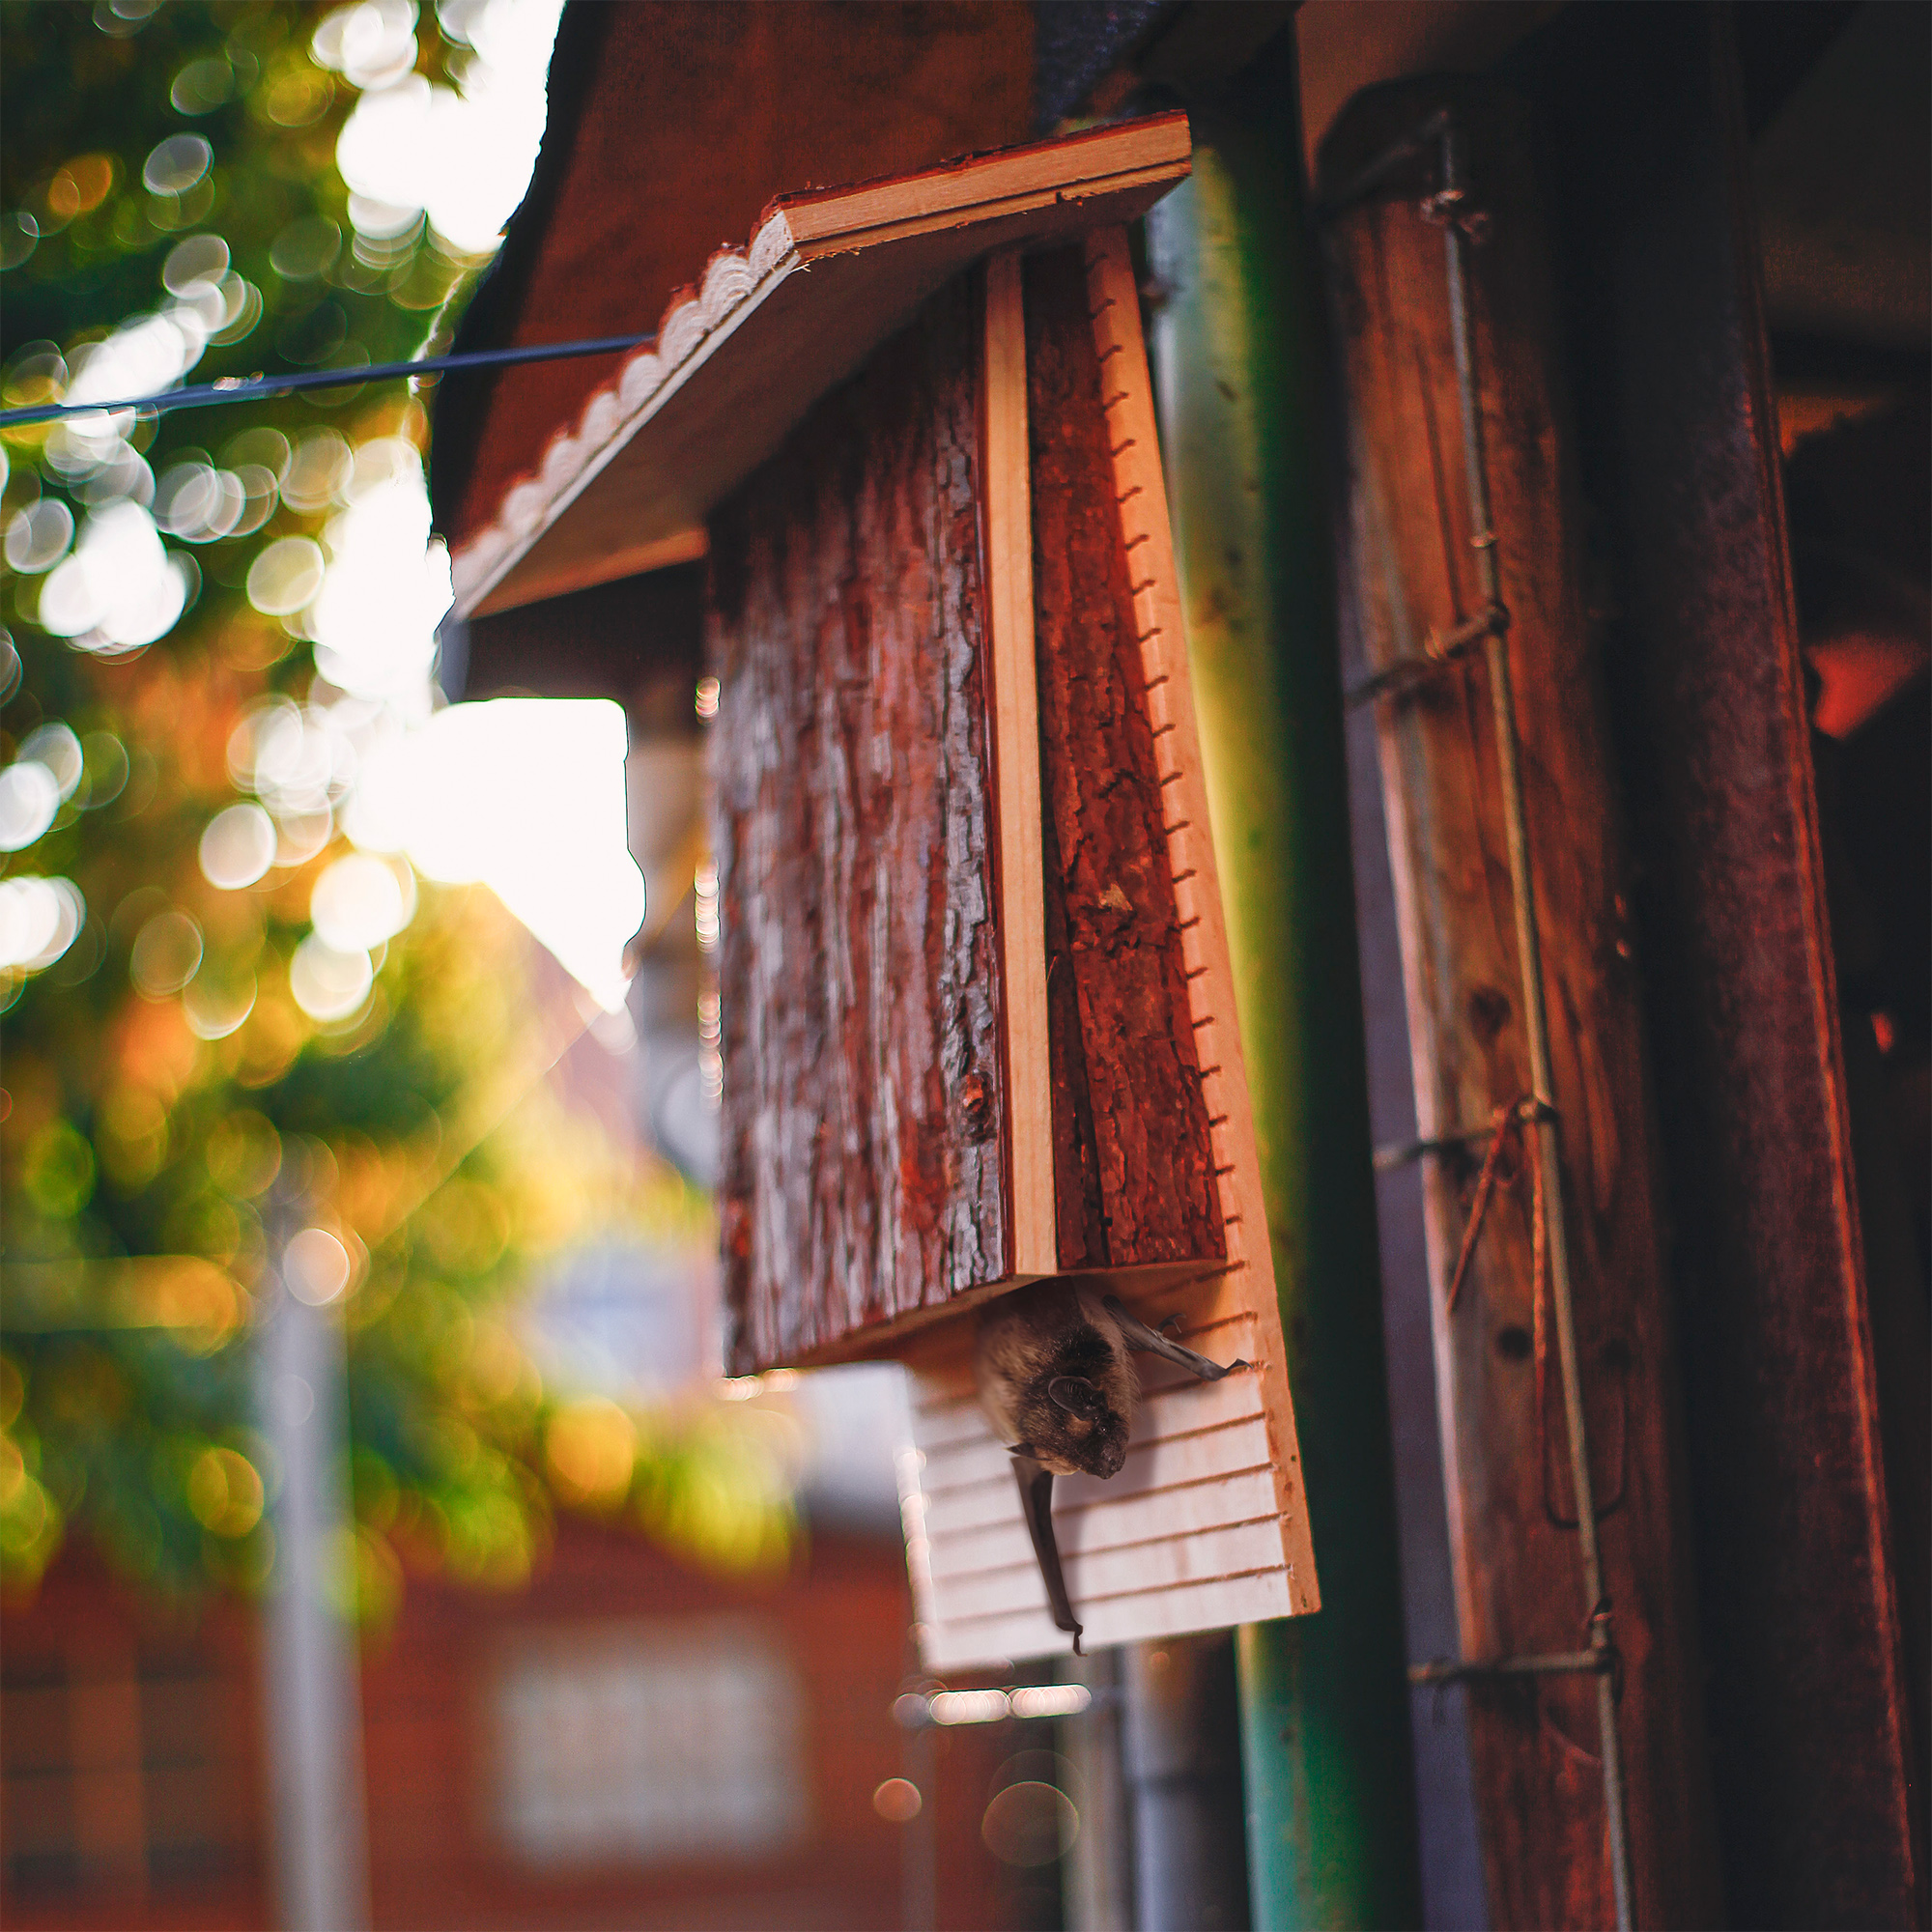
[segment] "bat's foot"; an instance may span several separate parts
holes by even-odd
[[[1118,1296],[1107,1295],[1103,1304],[1120,1330],[1129,1349],[1157,1355],[1184,1369],[1201,1380],[1218,1380],[1236,1370],[1251,1367],[1245,1360],[1222,1366],[1178,1343],[1162,1330],[1150,1327],[1129,1313]]]

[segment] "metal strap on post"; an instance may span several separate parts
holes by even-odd
[[[1426,1684],[1568,1673],[1595,1674],[1609,1858],[1618,1932],[1633,1925],[1633,1896],[1617,1710],[1618,1664],[1601,1570],[1567,1242],[1547,1008],[1507,639],[1508,614],[1501,598],[1497,537],[1492,526],[1471,333],[1466,270],[1473,216],[1459,134],[1448,110],[1439,111],[1376,159],[1324,213],[1328,218],[1368,197],[1404,162],[1436,147],[1440,185],[1421,205],[1425,217],[1443,226],[1450,327],[1459,398],[1466,494],[1485,609],[1474,618],[1429,641],[1423,655],[1381,670],[1348,694],[1350,703],[1395,697],[1460,661],[1476,642],[1484,642],[1499,770],[1530,1075],[1523,1131],[1533,1134],[1546,1217],[1546,1262],[1557,1341],[1585,1602],[1587,1647],[1579,1652],[1472,1661],[1440,1660],[1411,1668],[1411,1683]],[[1492,1131],[1479,1127],[1378,1151],[1378,1169],[1470,1145]]]

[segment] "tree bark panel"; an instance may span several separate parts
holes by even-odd
[[[772,1366],[1008,1274],[1007,1136],[980,502],[978,304],[968,278],[950,285],[852,381],[822,399],[784,445],[713,519],[707,647],[722,689],[712,740],[715,838],[724,918],[720,960],[724,1083],[720,1209],[732,1366]]]
[[[1024,263],[1034,528],[1035,621],[1047,839],[1046,887],[1058,1225],[1061,1267],[1120,1266],[1220,1256],[1225,1252],[1208,1119],[1195,1045],[1179,922],[1133,599],[1132,559],[1124,547],[1083,254],[1074,248],[1033,256]]]

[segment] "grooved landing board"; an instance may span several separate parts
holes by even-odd
[[[1094,1646],[1306,1612],[1320,1607],[1238,1030],[1135,285],[1122,230],[1101,229],[1086,241],[1083,262],[1122,554],[1133,562],[1126,588],[1160,797],[1167,803],[1160,833],[1173,900],[1226,1260],[1131,1268],[1107,1281],[1150,1323],[1176,1317],[1180,1340],[1220,1361],[1242,1357],[1254,1366],[1210,1385],[1140,1356],[1146,1397],[1124,1468],[1114,1480],[1060,1479],[1054,1513],[1070,1598]],[[900,1487],[923,1658],[935,1671],[995,1666],[1001,1660],[1067,1651],[1071,1641],[1052,1625],[1007,1456],[973,1397],[971,1320],[949,1322],[907,1338],[895,1350],[913,1373],[913,1443],[900,1459]]]

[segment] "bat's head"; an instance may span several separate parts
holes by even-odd
[[[1132,1408],[1106,1386],[1115,1378],[1059,1373],[1046,1378],[1041,1400],[1031,1405],[1030,1448],[1042,1465],[1065,1473],[1085,1473],[1105,1479],[1117,1474],[1125,1460]]]
[[[1025,1288],[991,1304],[980,1319],[975,1350],[975,1375],[982,1406],[1000,1439],[1055,1474],[1110,1477],[1122,1468],[1141,1387],[1118,1324],[1098,1300],[1064,1280]]]

